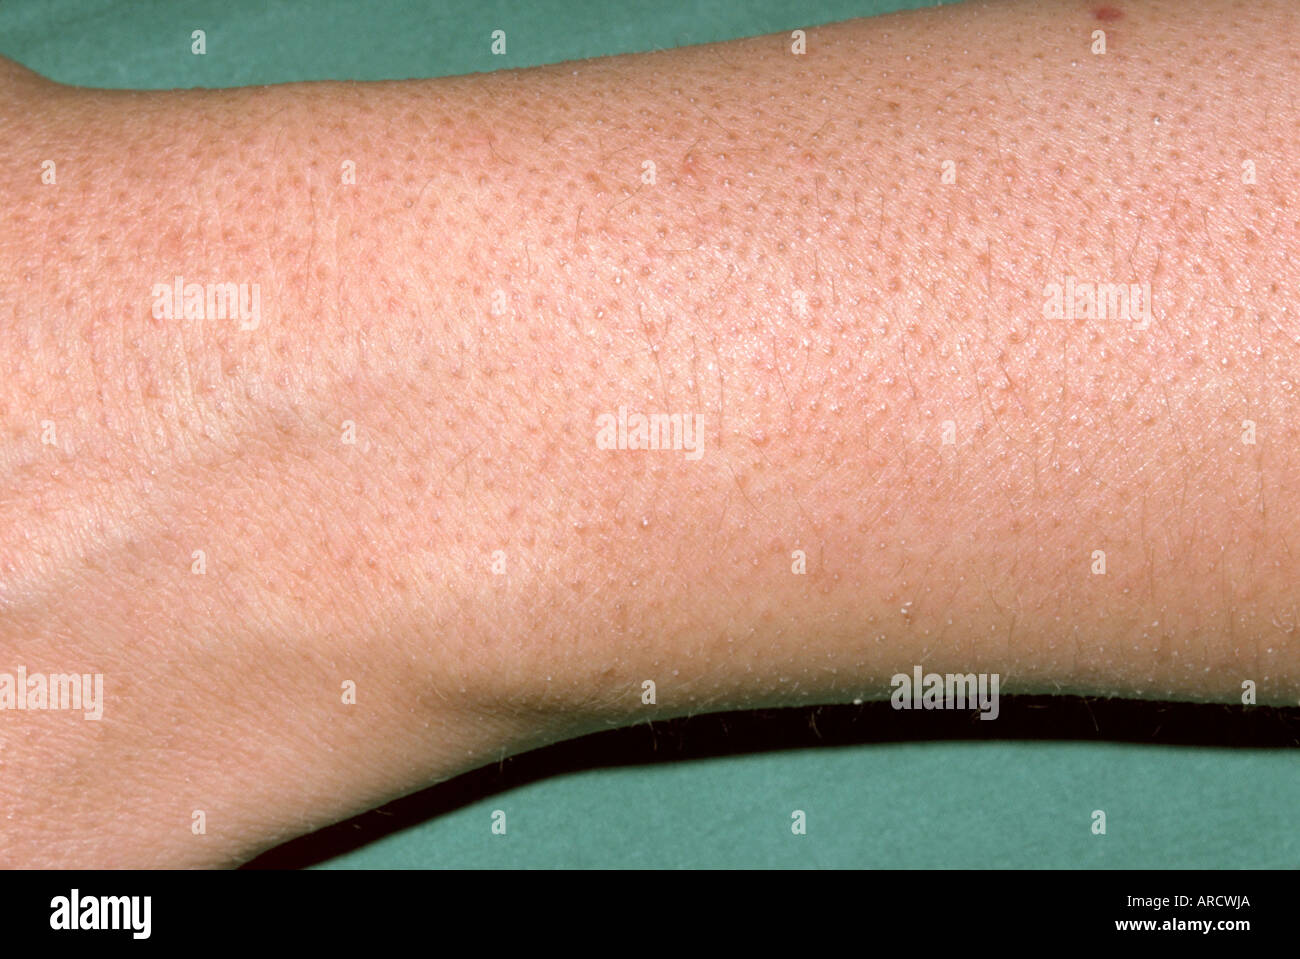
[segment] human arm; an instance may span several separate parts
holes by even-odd
[[[3,93],[0,355],[4,356],[0,592],[4,665],[105,674],[105,719],[86,723],[55,712],[3,715],[5,864],[204,864],[234,862],[280,840],[518,749],[603,726],[706,709],[886,697],[898,671],[999,672],[1003,689],[1236,701],[1250,679],[1264,702],[1295,703],[1294,470],[1294,171],[1287,5],[1129,5],[1117,21],[1072,4],[954,9],[811,29],[803,57],[784,36],[517,72],[413,83],[140,93],[75,90],[15,74]],[[1152,284],[1152,325],[1044,318],[1043,286],[1064,277]],[[619,409],[702,417],[703,453],[599,449],[596,418]],[[175,278],[259,286],[258,323],[155,317],[153,289]],[[1109,34],[1105,56],[1088,53],[1096,28]],[[192,834],[193,810],[206,812],[207,835]]]

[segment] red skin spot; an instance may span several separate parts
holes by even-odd
[[[1123,17],[1123,11],[1117,8],[1109,6],[1095,8],[1094,13],[1095,19],[1102,21],[1115,21]]]

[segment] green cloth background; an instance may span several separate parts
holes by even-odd
[[[261,864],[339,867],[1107,867],[1296,867],[1300,862],[1300,722],[1297,711],[1040,699],[1003,701],[1003,717],[992,724],[953,714],[899,714],[879,704],[706,717],[604,734],[506,761],[291,844],[264,857]],[[457,74],[693,44],[792,29],[925,4],[866,0],[666,0],[483,2],[468,0],[323,0],[316,2],[141,0],[8,0],[0,5],[0,52],[64,83],[127,88],[232,86],[318,79],[389,79]],[[494,29],[507,31],[508,55],[492,57],[487,44]],[[190,55],[190,32],[201,27],[207,33],[207,55]],[[1107,813],[1107,835],[1094,836],[1089,829],[1095,808]],[[807,812],[808,834],[791,834],[794,809]],[[491,834],[491,814],[506,812],[507,835]]]

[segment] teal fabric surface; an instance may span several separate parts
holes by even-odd
[[[1108,711],[1105,704],[1042,700],[1028,706],[993,733],[937,726],[933,740],[874,736],[867,724],[888,719],[878,706],[794,712],[795,720],[734,720],[749,732],[729,739],[725,718],[677,723],[668,739],[682,751],[701,730],[724,745],[692,759],[666,759],[652,733],[632,731],[505,763],[504,772],[478,774],[330,831],[329,842],[299,842],[294,860],[328,867],[1060,867],[1296,867],[1300,862],[1300,758],[1295,711],[1274,712],[1254,722],[1221,707],[1178,707],[1171,713],[1187,732],[1171,739],[1162,707],[1150,704]],[[306,2],[143,0],[11,0],[0,5],[0,52],[64,83],[127,88],[230,86],[318,79],[387,79],[457,74],[685,45],[793,29],[922,4],[852,0],[781,0],[456,2],[403,0]],[[818,717],[841,730],[834,744],[817,734],[790,734]],[[495,28],[508,32],[508,56],[490,56],[487,39]],[[207,56],[190,55],[190,33],[206,30]],[[1040,739],[1066,712],[1071,718],[1061,739]],[[807,836],[791,833],[793,810],[807,812]],[[1107,835],[1092,835],[1091,814],[1106,811]],[[1081,704],[1100,725],[1076,729]],[[506,835],[490,830],[496,809],[506,814]],[[777,728],[789,748],[767,749]],[[409,823],[367,844],[355,841]]]
[[[1094,744],[975,742],[820,748],[639,768],[617,768],[542,780],[475,803],[325,862],[328,867],[427,867],[772,868],[1078,868],[1295,867],[1300,858],[1294,818],[1300,781],[1294,750],[1267,756],[1252,750]],[[1107,835],[1095,837],[1090,830],[1093,809],[1107,812]],[[496,809],[507,815],[507,836],[492,835],[489,824]],[[793,809],[807,814],[807,835],[795,836],[791,829]]]

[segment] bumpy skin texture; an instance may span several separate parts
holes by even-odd
[[[713,708],[885,698],[894,672],[999,672],[1004,693],[1055,691],[1237,702],[1248,679],[1264,704],[1300,698],[1293,542],[1300,545],[1296,294],[1298,65],[1291,3],[978,4],[810,29],[802,56],[787,36],[439,81],[143,94],[70,89],[5,66],[0,92],[0,669],[104,672],[107,704],[98,724],[57,712],[0,714],[0,865],[208,865],[234,863],[282,840],[505,754],[596,727]],[[151,289],[174,278],[261,285],[261,325],[153,317]],[[1152,285],[1152,324],[1044,317],[1044,287],[1067,278]],[[704,454],[598,449],[596,417],[619,410],[702,415]],[[657,706],[642,705],[643,681],[657,683]],[[56,161],[57,183],[41,183],[42,161]]]

